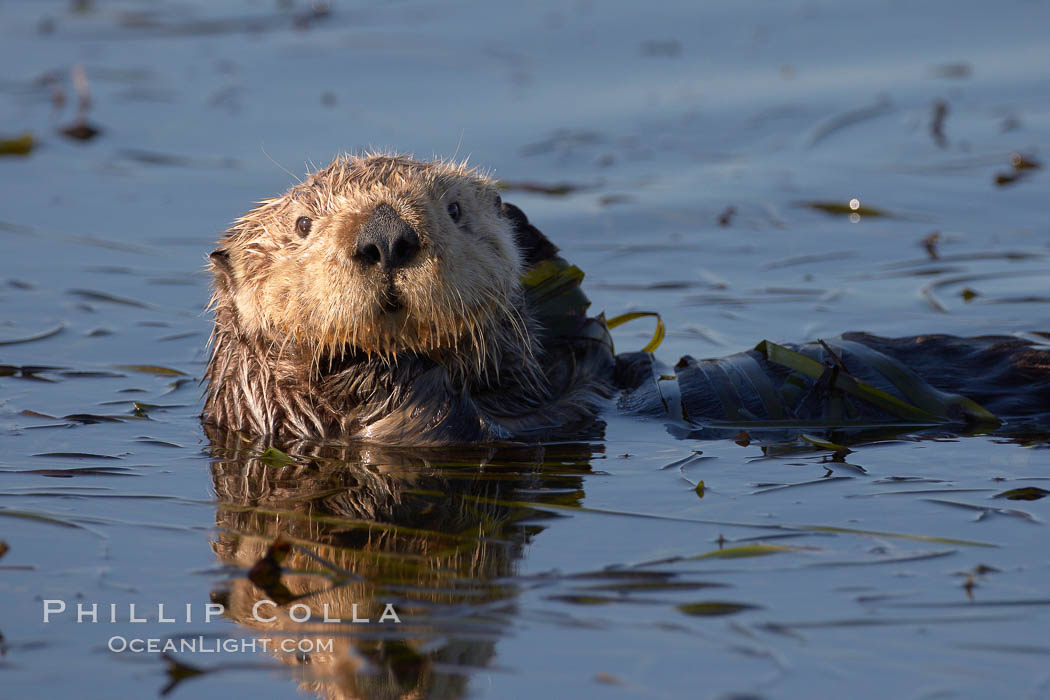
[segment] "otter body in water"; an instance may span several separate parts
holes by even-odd
[[[279,197],[265,201],[233,225],[211,257],[215,322],[207,374],[206,418],[221,427],[279,438],[359,439],[391,443],[430,444],[508,439],[591,419],[612,375],[612,355],[543,342],[533,306],[527,303],[519,277],[555,250],[515,207],[503,204],[494,183],[472,170],[452,163],[414,161],[401,156],[342,157]],[[580,306],[564,319],[581,328],[594,323]]]
[[[502,202],[494,182],[460,165],[381,155],[340,158],[277,198],[264,201],[231,227],[212,254],[214,324],[204,418],[217,426],[276,439],[361,440],[414,445],[532,439],[591,424],[605,398],[620,390],[620,408],[697,425],[709,420],[731,424],[792,421],[929,423],[991,421],[995,418],[971,400],[944,391],[966,393],[1002,416],[1036,416],[1050,411],[1050,352],[1013,337],[961,339],[948,336],[890,339],[859,335],[788,348],[765,342],[756,350],[721,360],[683,360],[672,370],[657,368],[649,354],[614,355],[604,318],[587,316],[588,301],[578,287],[583,274],[557,256],[557,250],[516,207]]]

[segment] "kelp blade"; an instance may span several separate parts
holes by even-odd
[[[891,425],[907,431],[951,423],[994,428],[1000,423],[995,416],[970,399],[933,388],[901,362],[864,345],[841,339],[788,347],[765,340],[752,350],[716,359],[700,360],[685,356],[675,365],[673,377],[657,365],[651,354],[640,352],[617,356],[619,379],[625,388],[618,404],[628,411],[683,421],[711,434],[703,439],[719,439],[728,427],[780,430],[802,433],[822,428],[868,429]],[[824,441],[826,436],[809,436]]]
[[[940,391],[931,386],[898,362],[859,343],[832,339],[826,344],[841,349],[848,349],[894,385],[909,401],[903,400],[853,377],[844,371],[835,373],[833,387],[878,408],[901,420],[936,423],[956,422],[960,416],[974,422],[998,424],[999,420],[992,414],[971,400],[961,396]],[[827,367],[811,357],[764,339],[755,349],[769,361],[789,368],[813,380],[819,380],[828,371]]]
[[[834,387],[868,402],[903,419],[934,423],[945,422],[938,416],[911,405],[879,390],[857,381],[847,375],[839,373],[834,380]],[[813,380],[819,380],[824,374],[827,368],[819,362],[801,353],[796,352],[767,340],[764,340],[754,349],[762,354],[768,361],[785,366]]]
[[[642,348],[642,352],[650,353],[655,351],[661,344],[666,334],[666,326],[658,312],[632,312],[618,315],[605,321],[607,328],[612,329],[629,322],[640,318],[653,317],[657,320],[652,339]]]

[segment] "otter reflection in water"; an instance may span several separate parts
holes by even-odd
[[[543,512],[528,507],[527,502],[575,505],[583,498],[582,479],[600,445],[587,443],[420,453],[373,446],[280,445],[293,461],[287,461],[263,442],[246,440],[242,434],[209,429],[218,532],[212,546],[221,563],[248,572],[278,539],[292,546],[274,576],[236,577],[212,598],[223,603],[228,617],[261,637],[332,640],[331,650],[308,654],[269,649],[295,672],[301,688],[325,698],[461,697],[466,694],[470,673],[491,663],[502,628],[502,607],[512,605],[516,587],[506,579],[514,576],[525,545],[542,530]],[[377,624],[388,603],[392,604],[402,623]],[[307,623],[296,622],[304,617],[304,604],[312,615]],[[370,624],[352,623],[353,618],[372,620]]]

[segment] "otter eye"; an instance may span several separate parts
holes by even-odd
[[[301,237],[306,237],[311,229],[312,221],[309,217],[301,216],[296,221],[296,229]]]
[[[454,222],[458,222],[460,218],[461,213],[459,204],[456,202],[452,202],[447,208],[448,213]]]
[[[498,194],[495,198],[495,207],[498,213],[502,210],[502,200],[501,198]]]

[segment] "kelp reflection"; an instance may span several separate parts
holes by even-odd
[[[586,443],[447,451],[408,451],[372,446],[281,445],[290,460],[263,443],[248,441],[238,433],[210,432],[213,482],[218,501],[213,549],[223,564],[244,571],[213,595],[233,620],[263,637],[332,640],[332,649],[317,653],[271,651],[286,664],[295,666],[301,689],[332,698],[460,697],[466,694],[470,671],[489,664],[514,604],[516,566],[528,541],[543,530],[542,519],[552,517],[520,504],[527,501],[576,505],[583,499],[582,478],[600,445]],[[247,574],[279,539],[287,555],[257,567],[250,580]],[[388,603],[393,605],[401,622],[378,622]]]

